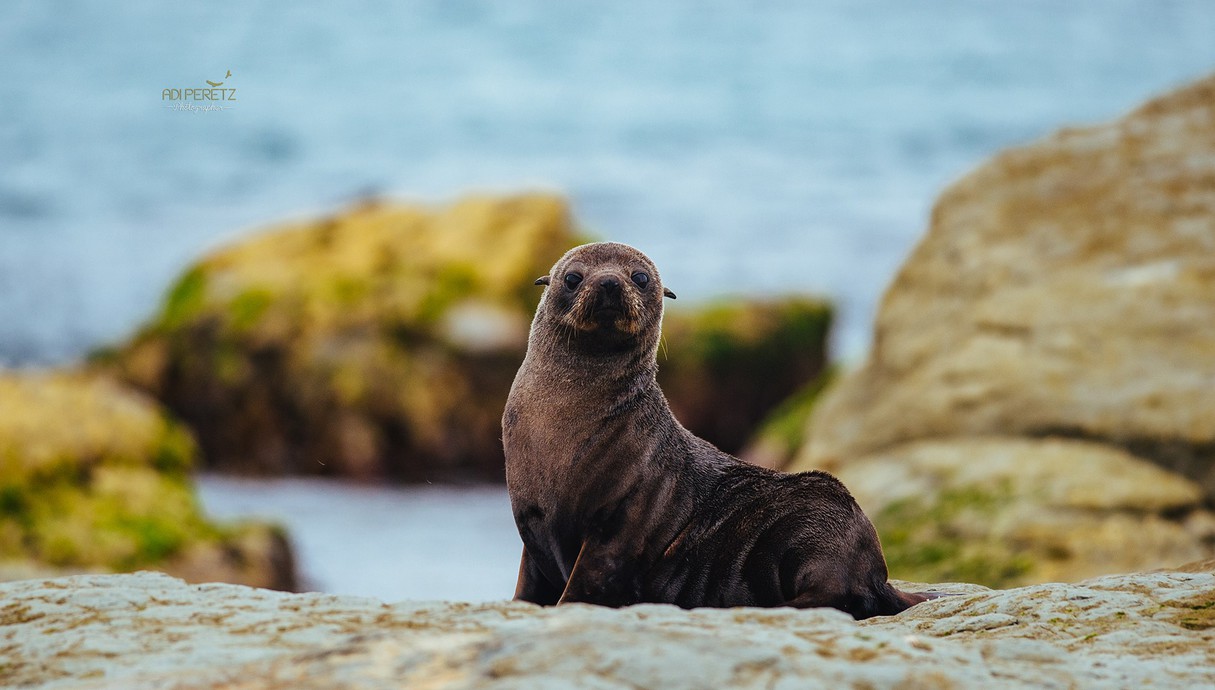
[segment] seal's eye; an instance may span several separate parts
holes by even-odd
[[[635,284],[639,287],[644,288],[648,283],[650,279],[646,273],[642,272],[637,272],[632,275],[632,279]]]
[[[568,290],[575,290],[582,281],[582,276],[576,273],[568,273],[564,278],[564,283]]]

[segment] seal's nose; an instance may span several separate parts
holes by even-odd
[[[605,276],[599,279],[599,285],[606,293],[611,294],[619,292],[621,285],[618,279],[613,276]]]

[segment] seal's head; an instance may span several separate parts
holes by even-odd
[[[568,329],[571,339],[595,349],[621,349],[639,341],[656,343],[661,320],[664,296],[675,298],[674,293],[663,287],[656,267],[643,253],[625,244],[605,242],[579,246],[566,253],[554,266],[549,275],[539,278],[535,284],[547,286],[538,315],[543,315],[563,329]]]

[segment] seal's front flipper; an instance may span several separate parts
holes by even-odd
[[[604,545],[595,545],[588,539],[583,544],[576,559],[558,604],[573,603],[587,603],[616,608],[639,603],[639,597],[629,578],[621,570],[619,566],[620,560],[607,553]]]
[[[522,554],[518,579],[514,599],[547,606],[556,604],[561,596],[561,590],[552,584],[543,574],[534,559],[530,557],[525,546]]]

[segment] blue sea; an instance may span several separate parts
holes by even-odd
[[[831,297],[843,310],[836,351],[852,359],[863,353],[880,293],[924,229],[932,202],[943,187],[1001,148],[1033,140],[1063,125],[1112,119],[1154,94],[1215,70],[1215,4],[1210,0],[966,1],[705,2],[371,1],[353,2],[216,0],[204,3],[5,0],[0,12],[0,364],[66,363],[99,344],[120,340],[152,312],[172,277],[201,252],[269,223],[331,210],[369,193],[437,203],[471,191],[551,190],[569,196],[578,221],[597,236],[635,244],[651,254],[681,298],[808,291]],[[227,110],[193,111],[167,109],[164,89],[202,88],[206,79],[236,90]]]
[[[841,311],[835,352],[854,361],[865,353],[875,307],[898,266],[925,230],[932,202],[945,186],[1002,148],[1032,141],[1061,127],[1116,118],[1145,99],[1215,70],[1215,3],[1210,0],[874,0],[732,3],[704,0],[581,2],[218,0],[208,2],[4,0],[0,13],[0,366],[70,363],[97,345],[121,340],[154,310],[171,279],[202,252],[270,223],[327,212],[369,194],[438,203],[472,191],[550,190],[567,196],[582,227],[598,236],[637,245],[653,257],[682,304],[719,295],[810,292],[834,299]],[[206,485],[204,499],[226,515],[240,512],[240,496],[261,496],[258,509],[287,518],[301,543],[327,543],[316,521],[289,516],[305,490],[294,484],[243,490],[221,482]],[[414,499],[399,498],[402,513],[376,518],[382,529],[425,530],[432,520],[444,522],[448,543],[460,543],[464,522],[404,513]],[[208,79],[233,93],[213,109],[176,110],[164,90],[203,88]],[[334,575],[323,588],[394,597],[427,595],[425,589],[381,590]],[[332,511],[358,511],[365,502],[334,489]],[[312,551],[304,557],[306,574],[344,557]],[[403,550],[416,562],[444,558],[423,542]]]

